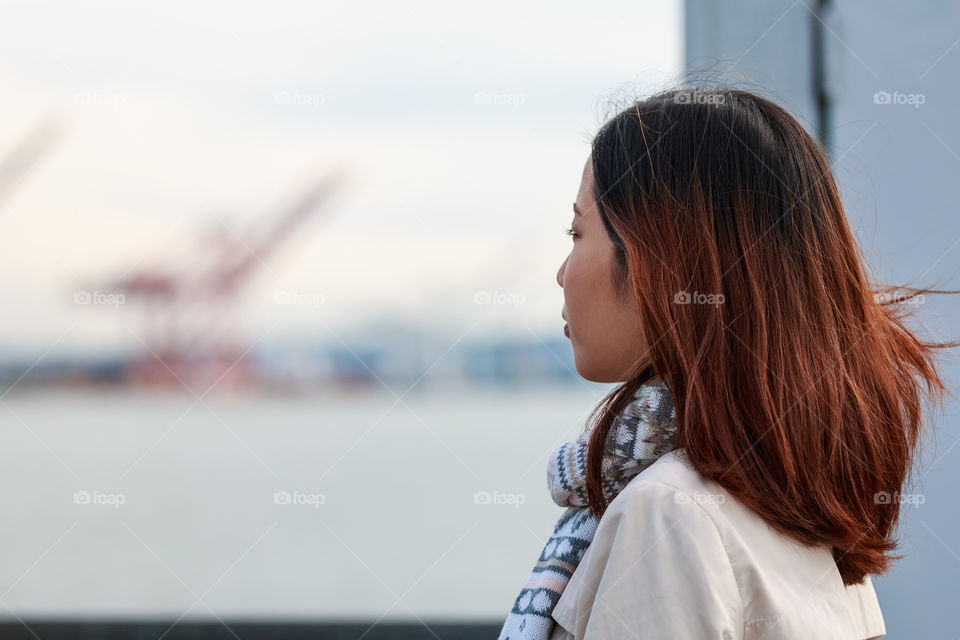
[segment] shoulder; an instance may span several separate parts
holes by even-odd
[[[713,480],[699,473],[683,449],[667,453],[633,479],[610,504],[598,527],[597,538],[616,546],[616,531],[630,532],[639,539],[653,540],[662,535],[668,542],[653,545],[693,581],[702,580],[713,589],[726,589],[729,593],[725,604],[733,609],[745,628],[758,635],[769,632],[768,638],[792,637],[816,631],[826,637],[872,638],[885,634],[884,622],[870,578],[861,584],[844,587],[830,549],[824,546],[806,546],[772,528],[762,517]]]
[[[690,462],[684,450],[680,449],[667,452],[649,467],[632,479],[610,503],[602,520],[637,519],[647,522],[661,520],[699,526],[699,535],[715,539],[724,546],[727,531],[730,527],[729,516],[721,506],[734,499],[722,486],[700,474]]]
[[[612,500],[599,524],[596,537],[608,544],[629,544],[639,541],[665,565],[695,567],[688,576],[698,575],[709,580],[714,588],[722,587],[729,592],[729,602],[736,609],[742,608],[741,588],[731,562],[728,546],[731,526],[720,506],[733,498],[718,484],[704,477],[694,468],[683,450],[673,450],[660,457],[656,462],[639,474]]]
[[[577,637],[619,637],[631,629],[648,629],[647,638],[710,637],[736,638],[743,627],[743,602],[718,526],[688,490],[695,489],[679,455],[671,452],[640,473],[612,500],[598,525],[592,541],[553,612],[553,618]]]

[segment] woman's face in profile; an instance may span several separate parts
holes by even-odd
[[[596,382],[617,382],[629,380],[638,369],[638,363],[646,363],[646,345],[637,308],[631,288],[627,294],[618,295],[613,286],[614,246],[604,227],[593,196],[592,159],[588,157],[584,167],[581,182],[574,206],[572,248],[557,273],[557,282],[563,288],[564,304],[562,315],[567,323],[567,332],[573,348],[575,365],[579,374],[588,380]]]

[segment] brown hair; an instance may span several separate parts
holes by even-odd
[[[960,345],[921,341],[905,323],[906,304],[923,299],[923,294],[959,292],[875,286],[868,279],[861,251],[851,232],[825,151],[785,109],[755,94],[740,90],[707,88],[671,90],[632,104],[602,126],[592,143],[595,200],[615,250],[615,284],[635,296],[649,350],[632,379],[619,386],[595,408],[590,421],[597,416],[589,444],[587,487],[591,512],[599,519],[607,507],[601,487],[601,463],[609,431],[641,385],[659,376],[673,393],[677,419],[675,446],[686,450],[694,466],[752,509],[777,530],[802,543],[830,545],[844,585],[862,582],[866,575],[886,573],[898,543],[892,536],[899,517],[899,493],[912,466],[924,421],[921,414],[925,400],[941,402],[945,388],[936,368],[934,349]]]

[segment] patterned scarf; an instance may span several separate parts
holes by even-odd
[[[547,468],[548,486],[553,499],[559,505],[567,508],[559,519],[531,574],[516,600],[497,640],[547,640],[554,624],[551,613],[594,536],[599,523],[587,508],[586,461],[590,432],[585,432],[575,441],[562,444],[553,453]],[[606,451],[602,463],[603,491],[608,503],[638,474],[665,453],[672,450],[676,421],[672,395],[662,381],[656,380],[640,387],[631,403],[626,407],[607,441]]]

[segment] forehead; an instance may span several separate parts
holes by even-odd
[[[580,186],[576,198],[580,212],[584,212],[589,208],[592,201],[593,178],[591,157],[588,156],[583,169]]]
[[[592,182],[592,156],[588,156],[585,162],[582,172],[581,180],[581,184],[588,183]]]

